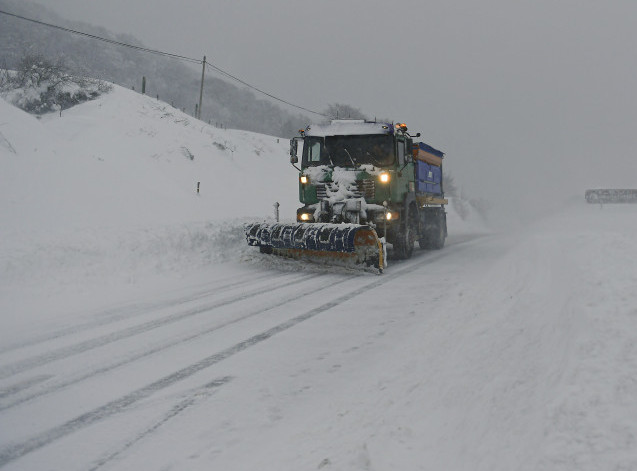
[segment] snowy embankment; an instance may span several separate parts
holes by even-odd
[[[243,248],[242,224],[245,220],[272,218],[274,201],[280,201],[282,217],[293,217],[297,202],[296,172],[286,159],[288,143],[286,139],[235,130],[217,129],[187,115],[165,103],[115,86],[111,93],[58,114],[52,113],[37,119],[0,99],[0,292],[3,310],[15,305],[10,301],[35,295],[78,294],[97,285],[132,287],[155,275],[179,276],[209,264],[223,261]]]

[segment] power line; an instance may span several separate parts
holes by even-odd
[[[207,66],[236,81],[248,87],[273,99],[288,105],[307,112],[326,117],[330,117],[329,116],[319,112],[314,111],[298,105],[296,105],[285,100],[277,97],[256,87],[251,85],[227,72],[221,69],[213,64],[206,62]]]
[[[18,15],[0,10],[0,14],[3,14],[17,18],[30,22],[68,32],[75,34],[80,35],[101,41],[150,53],[175,58],[199,64],[201,64],[202,60],[195,59],[180,55],[129,44],[91,34],[67,28]]]
[[[178,59],[197,64],[203,64],[222,74],[227,77],[240,83],[249,88],[280,102],[292,107],[314,114],[327,117],[326,115],[292,103],[262,90],[250,84],[209,62],[163,51],[151,49],[118,41],[56,25],[33,19],[1,10],[0,14],[2,14],[20,19],[26,21],[56,29],[116,45],[167,57]]]

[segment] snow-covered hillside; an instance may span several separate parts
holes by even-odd
[[[245,220],[271,217],[275,200],[280,202],[283,217],[292,219],[297,203],[296,171],[288,164],[286,139],[212,128],[152,99],[117,87],[101,99],[37,120],[0,100],[0,468],[10,470],[50,469],[333,470],[637,470],[637,205],[594,206],[577,197],[542,220],[508,233],[490,234],[476,218],[460,219],[450,204],[448,245],[441,251],[416,251],[412,260],[392,263],[382,276],[316,269],[274,259],[244,245],[242,225]]]
[[[272,204],[277,198],[285,202],[296,197],[295,170],[286,162],[287,140],[247,132],[216,129],[192,118],[164,103],[117,86],[115,91],[93,101],[63,112],[61,118],[53,112],[39,121],[2,101],[0,107],[3,161],[3,175],[12,177],[2,185],[3,209],[10,218],[19,218],[20,229],[66,228],[90,225],[128,225],[228,218],[237,215],[272,215]],[[196,194],[197,181],[202,183],[200,195]]]
[[[134,285],[155,274],[181,273],[224,260],[243,246],[242,223],[246,220],[273,218],[273,204],[278,200],[283,217],[294,217],[298,197],[295,171],[286,158],[288,143],[286,139],[233,130],[217,129],[194,119],[165,103],[116,86],[114,91],[96,100],[63,112],[61,118],[56,112],[37,119],[0,100],[0,237],[0,295],[1,299],[31,297],[29,293],[51,294],[62,292],[75,294],[94,284]]]

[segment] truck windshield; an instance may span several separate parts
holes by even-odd
[[[303,166],[331,165],[342,167],[351,167],[366,164],[371,164],[378,167],[385,167],[393,164],[395,157],[394,145],[392,135],[346,135],[319,137],[311,136],[306,137],[303,152]]]

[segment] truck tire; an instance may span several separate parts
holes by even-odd
[[[439,250],[443,248],[445,244],[445,232],[443,226],[438,226],[435,230],[431,231],[426,238],[419,239],[419,245],[421,249],[428,249]]]
[[[444,246],[447,233],[446,222],[446,215],[443,210],[439,209],[432,211],[427,211],[425,218],[426,222],[424,229],[423,237],[419,239],[419,245],[421,249],[438,250],[442,249]]]
[[[417,223],[414,217],[413,211],[410,211],[405,225],[396,235],[394,243],[393,256],[394,259],[408,259],[412,256],[417,236]]]

